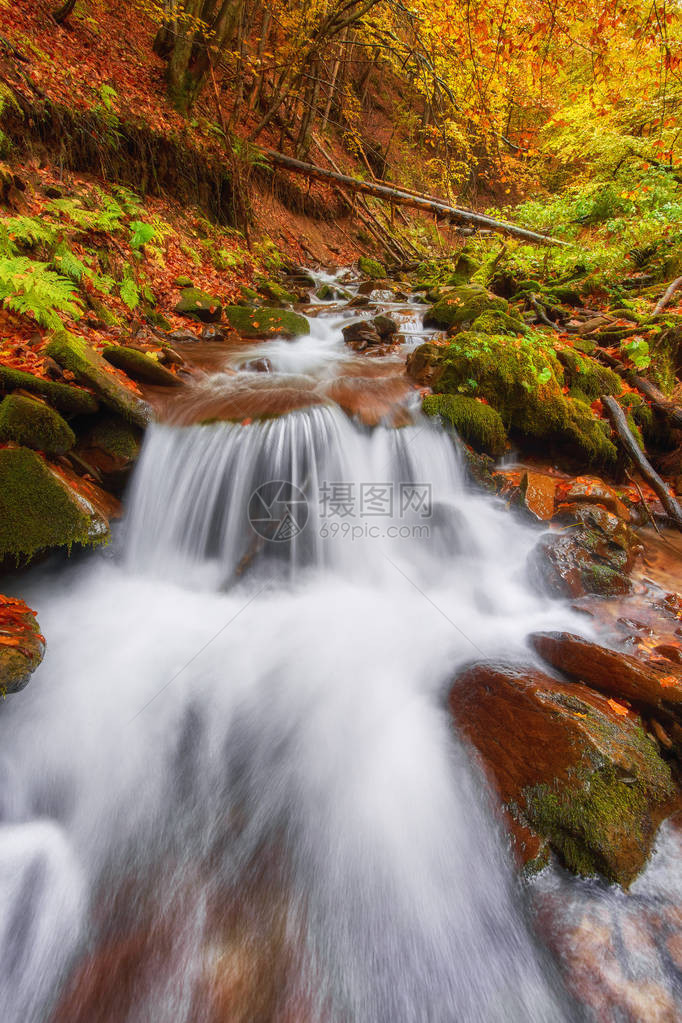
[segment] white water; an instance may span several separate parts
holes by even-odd
[[[533,536],[489,500],[468,492],[451,440],[423,421],[402,430],[360,428],[332,408],[317,408],[253,426],[151,427],[136,474],[122,548],[58,572],[42,571],[24,590],[48,639],[48,656],[29,686],[4,712],[1,790],[7,797],[0,834],[3,978],[0,982],[0,1019],[5,1023],[48,1021],[72,967],[97,975],[98,949],[116,947],[148,928],[157,936],[141,962],[130,999],[115,975],[90,1004],[80,993],[59,1020],[143,1023],[283,1020],[289,1023],[441,1023],[447,1021],[547,1023],[576,1018],[526,923],[523,901],[481,784],[451,728],[444,697],[457,666],[472,658],[520,651],[528,631],[567,624],[568,611],[549,607],[525,586],[523,568]],[[317,497],[323,483],[431,484],[433,512],[372,520],[380,534],[325,537]],[[274,478],[296,482],[310,500],[307,526],[289,543],[255,545],[245,510],[255,486]],[[205,990],[249,971],[226,1009],[216,1015]],[[255,1007],[271,976],[276,980],[267,1008]],[[368,528],[355,504],[348,527]]]

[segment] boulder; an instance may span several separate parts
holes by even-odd
[[[105,347],[102,353],[107,362],[121,370],[133,379],[146,383],[159,386],[170,386],[175,387],[182,386],[182,381],[158,362],[155,358],[135,348],[117,345]]]
[[[90,467],[96,471],[110,490],[119,493],[123,488],[139,454],[141,446],[141,432],[119,417],[112,414],[101,414],[95,421],[79,443],[77,450],[79,457]]]
[[[378,261],[369,257],[361,256],[358,260],[358,269],[366,276],[375,280],[381,280],[386,278],[386,268]]]
[[[46,398],[54,408],[69,415],[87,415],[95,412],[99,409],[99,404],[94,394],[80,387],[43,379],[32,374],[21,371],[0,366],[0,388],[7,393],[19,389],[38,394]]]
[[[532,582],[542,591],[553,597],[580,597],[590,594],[613,596],[629,593],[632,586],[627,574],[630,558],[620,545],[598,531],[589,529],[578,529],[569,533],[550,532],[543,535],[530,553],[528,559],[529,574]]]
[[[348,308],[364,308],[370,306],[370,300],[369,296],[359,294],[354,297],[348,302]]]
[[[562,486],[560,492],[561,501],[567,503],[579,502],[584,503],[598,504],[610,510],[625,522],[629,522],[630,516],[629,511],[614,489],[608,485],[600,478],[596,476],[579,476]]]
[[[45,648],[45,642],[39,631],[35,613],[23,601],[0,595],[0,695],[4,696],[19,691],[25,687],[34,671],[43,659]]]
[[[472,398],[461,395],[447,395],[437,394],[426,396],[423,400],[423,411],[430,416],[439,415],[445,423],[455,429],[459,436],[477,451],[496,457],[504,452],[506,444],[506,434],[503,423],[498,413],[490,407]]]
[[[521,484],[521,493],[526,509],[537,519],[543,521],[551,520],[554,514],[555,500],[555,493],[557,482],[556,478],[543,473],[528,471],[524,474]]]
[[[383,342],[379,333],[371,321],[365,320],[358,320],[342,328],[343,337],[345,342],[360,351],[368,346],[379,345]]]
[[[145,427],[151,419],[151,408],[149,404],[127,387],[117,378],[104,358],[81,338],[64,332],[55,336],[46,349],[46,353],[53,358],[63,367],[69,370],[82,382],[94,390],[103,403],[137,426]]]
[[[529,635],[529,642],[545,661],[572,678],[580,680],[598,691],[619,699],[625,699],[637,707],[650,713],[666,708],[679,712],[682,708],[682,670],[668,666],[662,669],[621,652],[609,649],[570,633],[554,632],[542,632]]]
[[[174,309],[176,314],[205,323],[219,322],[222,315],[222,303],[218,298],[193,287],[186,287],[181,290],[180,298]]]
[[[469,284],[441,290],[441,297],[426,314],[424,324],[446,329],[475,321],[483,312],[498,310],[506,313],[509,307],[507,302],[487,290],[484,286],[476,284]]]
[[[660,757],[656,745],[646,736],[639,718],[621,705],[579,683],[561,682],[529,666],[501,662],[474,664],[456,678],[448,700],[457,728],[477,751],[484,770],[502,805],[519,859],[529,864],[547,842],[570,871],[587,876],[599,874],[626,887],[636,878],[649,856],[657,829],[673,797],[674,787],[669,767]]]
[[[225,307],[224,312],[225,318],[241,337],[247,338],[262,339],[279,336],[291,339],[298,336],[309,334],[310,329],[308,321],[304,316],[288,310],[263,307],[261,308],[234,305]]]
[[[0,448],[0,561],[28,562],[37,554],[47,549],[65,547],[70,550],[73,544],[88,546],[102,542],[108,537],[108,521],[88,495],[89,485],[77,490],[37,453],[25,447]]]
[[[13,441],[22,445],[56,455],[63,454],[75,445],[75,436],[71,428],[59,414],[41,401],[11,393],[0,402],[0,441],[4,442]]]
[[[398,324],[390,316],[383,314],[379,314],[371,320],[372,325],[379,335],[382,341],[394,335],[398,332]]]
[[[181,329],[177,329],[168,333],[167,339],[174,344],[179,344],[196,343],[202,339],[200,336],[190,331]]]

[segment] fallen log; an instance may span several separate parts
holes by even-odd
[[[648,461],[641,450],[628,426],[625,414],[614,397],[606,395],[600,399],[606,410],[614,430],[622,448],[657,495],[670,520],[678,529],[682,530],[682,510],[675,498],[669,494],[667,486]]]
[[[671,283],[664,294],[658,302],[654,309],[653,314],[655,316],[661,313],[665,308],[675,293],[682,285],[682,276],[680,276]]]
[[[314,179],[331,181],[346,188],[400,205],[422,210],[435,215],[440,218],[504,233],[523,239],[534,244],[557,245],[563,246],[567,243],[549,236],[537,233],[507,222],[497,220],[475,212],[448,205],[430,198],[413,194],[398,187],[358,180],[350,176],[303,162],[273,150],[265,149],[262,154],[271,162],[286,169]]]

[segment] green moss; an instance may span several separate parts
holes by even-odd
[[[367,257],[361,256],[358,260],[358,266],[361,272],[371,279],[382,279],[386,278],[386,268],[378,261]]]
[[[222,315],[222,304],[220,299],[196,288],[188,287],[182,289],[180,298],[175,307],[176,314],[202,322],[218,322]]]
[[[56,479],[40,456],[25,447],[0,449],[0,560],[10,557],[17,562],[29,560],[42,550],[55,547],[71,547],[74,543],[88,545],[102,541],[106,535],[93,535],[91,519],[76,499],[72,498],[66,486]]]
[[[281,285],[275,281],[270,280],[263,278],[257,278],[257,289],[259,293],[268,299],[275,305],[282,305],[280,306],[293,305],[296,301],[296,295],[288,291]]]
[[[261,304],[261,297],[255,289],[242,285],[240,288],[240,295],[239,304],[254,306]]]
[[[177,287],[182,288],[193,288],[193,281],[189,278],[185,276],[179,276],[174,282]]]
[[[446,284],[457,286],[468,283],[476,272],[480,269],[480,263],[471,256],[470,254],[463,250],[460,255],[455,265],[454,272],[446,279]]]
[[[471,325],[471,331],[488,335],[497,335],[510,336],[527,335],[530,331],[522,320],[499,309],[485,312],[476,318]]]
[[[139,454],[141,438],[140,432],[119,417],[111,415],[102,415],[93,425],[86,438],[86,446],[99,448],[113,457],[127,461],[134,461]]]
[[[151,410],[148,404],[119,381],[101,355],[87,345],[84,339],[65,332],[56,335],[46,348],[46,354],[52,357],[61,365],[75,374],[77,378],[96,391],[104,403],[136,425],[146,427],[151,417]]]
[[[64,413],[76,415],[95,413],[99,407],[96,397],[88,391],[57,382],[48,381],[25,372],[0,366],[0,386],[5,392],[20,389],[42,395],[57,409]]]
[[[472,398],[461,395],[436,394],[424,397],[423,411],[430,416],[440,415],[444,421],[453,427],[462,438],[476,450],[496,457],[502,454],[505,448],[506,436],[502,419],[494,409]]]
[[[309,324],[306,318],[291,311],[264,307],[255,309],[250,307],[240,306],[226,306],[224,312],[225,318],[238,333],[247,338],[265,338],[279,335],[289,338],[309,334],[310,330]]]
[[[593,401],[603,395],[619,395],[622,389],[622,382],[619,376],[612,370],[569,347],[557,349],[557,355],[565,370],[565,378],[569,387],[574,387]]]
[[[326,283],[318,288],[315,294],[318,299],[322,301],[333,301],[336,297],[336,290],[330,285]]]
[[[59,414],[40,401],[11,393],[0,404],[0,441],[12,441],[51,454],[63,454],[75,445],[75,435],[69,426]]]
[[[616,462],[617,453],[607,434],[608,427],[596,419],[588,405],[568,399],[563,393],[563,370],[546,335],[535,333],[523,338],[484,335],[468,331],[455,336],[447,346],[424,345],[411,356],[411,366],[427,375],[434,390],[448,394],[461,393],[484,398],[500,415],[505,426],[529,438],[553,441],[576,452],[592,466],[610,466]]]
[[[466,323],[472,322],[486,312],[498,310],[505,313],[508,309],[508,304],[505,300],[494,295],[481,285],[475,284],[470,284],[439,292],[439,298],[425,317],[425,323],[446,329]]]
[[[133,379],[159,386],[182,386],[182,381],[159,363],[156,359],[145,354],[140,350],[125,346],[108,346],[103,349],[103,356],[111,364],[122,370]]]

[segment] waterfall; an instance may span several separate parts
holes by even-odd
[[[479,773],[455,735],[444,703],[456,667],[473,658],[520,651],[528,631],[565,625],[571,614],[536,597],[526,585],[523,564],[535,536],[487,498],[470,492],[451,437],[419,417],[402,429],[363,427],[328,402],[264,422],[183,427],[156,424],[147,432],[119,548],[65,569],[36,571],[25,587],[49,639],[48,656],[25,693],[6,708],[1,789],[18,793],[2,811],[0,861],[13,878],[0,887],[4,929],[0,1016],[5,1023],[180,1023],[269,1020],[291,1023],[553,1022],[577,1018],[526,921],[524,900]]]

